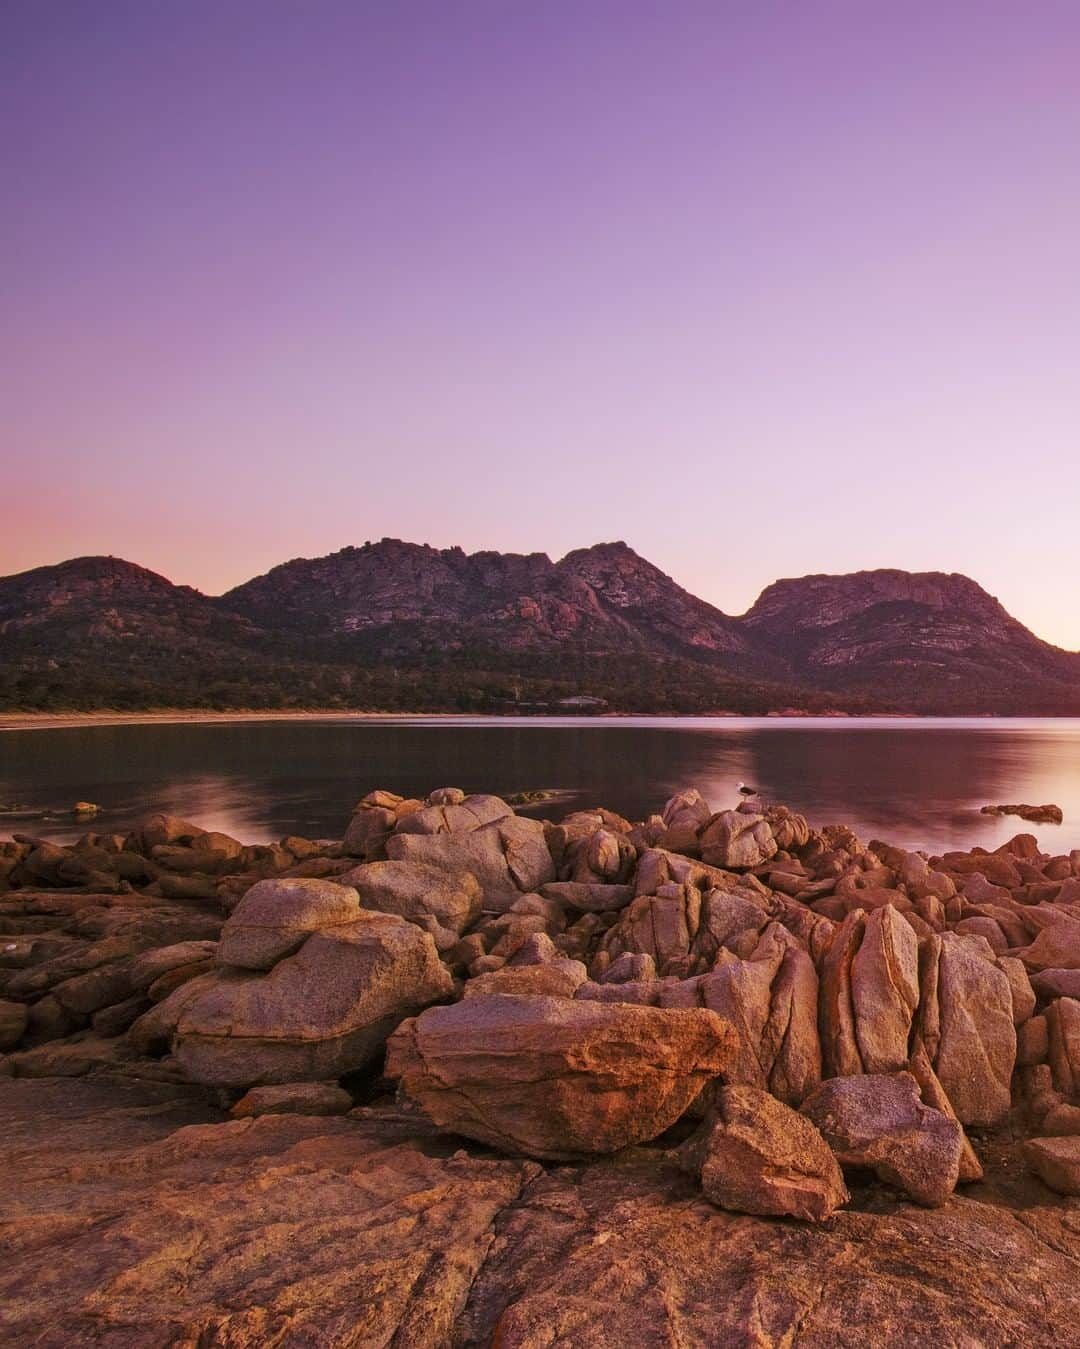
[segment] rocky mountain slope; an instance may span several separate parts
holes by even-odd
[[[170,642],[175,636],[233,645],[238,638],[237,620],[191,587],[176,585],[154,572],[113,556],[72,559],[54,566],[39,568],[0,580],[0,632],[6,643],[35,636],[46,639],[65,636],[71,643],[136,639],[146,642]]]
[[[732,617],[692,595],[622,542],[575,550],[556,562],[544,554],[467,553],[386,539],[315,559],[295,559],[214,599],[117,558],[82,558],[0,579],[0,706],[29,708],[157,705],[370,707],[492,711],[516,704],[542,708],[577,695],[594,695],[618,710],[672,712],[765,712],[790,706],[858,711],[1080,713],[1080,657],[1040,641],[974,582],[960,575],[878,571],[777,581],[743,617]]]
[[[1072,700],[1080,678],[1080,657],[1040,641],[976,583],[963,575],[879,570],[838,576],[818,575],[778,581],[766,589],[742,620],[745,629],[785,663],[797,681],[836,690],[870,690],[891,699],[983,697],[990,711],[995,699]]]
[[[514,653],[570,646],[600,655],[645,652],[658,655],[688,656],[756,670],[767,665],[780,673],[775,661],[731,618],[687,592],[621,541],[573,551],[556,564],[545,554],[464,553],[459,547],[444,550],[387,539],[320,558],[291,560],[225,594],[221,603],[257,624],[317,637],[356,636],[389,658],[419,652],[435,640],[444,651],[486,644]]]

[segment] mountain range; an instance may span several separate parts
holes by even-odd
[[[763,713],[796,707],[812,711],[1055,714],[1080,714],[1080,657],[1039,640],[975,582],[962,575],[881,570],[776,581],[743,616],[730,616],[691,594],[624,543],[605,543],[571,552],[555,563],[546,554],[473,553],[387,539],[315,559],[292,559],[216,598],[114,557],[79,558],[0,579],[0,705],[11,710],[159,706],[368,708],[465,711],[560,710],[566,699],[598,699],[614,711]]]

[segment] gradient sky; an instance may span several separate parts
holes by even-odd
[[[887,566],[967,572],[1046,639],[1080,649],[1080,5],[1072,3],[655,0],[6,0],[0,9],[0,453],[3,457],[0,574],[85,553],[116,553],[214,593],[284,560],[388,535],[440,545],[550,553],[621,537],[695,593],[738,613],[776,576]]]

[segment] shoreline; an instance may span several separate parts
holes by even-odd
[[[925,714],[902,712],[847,713],[787,711],[752,714],[726,712],[690,713],[611,712],[586,714],[562,713],[465,713],[422,711],[381,711],[346,709],[301,710],[289,709],[211,711],[205,709],[160,709],[144,711],[30,712],[0,712],[0,732],[57,729],[76,729],[81,727],[167,724],[237,724],[271,722],[296,722],[363,721],[392,722],[434,721],[469,724],[480,722],[507,723],[534,723],[538,722],[595,724],[645,720],[667,722],[766,722],[774,725],[801,720],[840,726],[876,721],[881,722],[964,722],[991,723],[1039,721],[1051,722],[1077,720],[1073,717],[1048,715],[948,714]]]
[[[156,724],[220,724],[277,721],[301,722],[305,721],[415,719],[450,717],[456,714],[421,712],[403,713],[347,710],[329,711],[270,710],[264,711],[229,711],[219,712],[195,709],[165,710],[139,712],[0,713],[0,731],[77,728],[83,726],[102,726]],[[464,719],[472,714],[459,714]]]

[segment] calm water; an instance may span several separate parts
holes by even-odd
[[[0,732],[0,804],[60,808],[85,798],[104,807],[96,828],[121,831],[146,814],[163,809],[255,843],[297,832],[312,837],[340,837],[356,800],[376,786],[418,796],[442,784],[506,794],[528,789],[556,789],[563,795],[536,811],[555,818],[577,806],[602,804],[638,819],[682,786],[697,785],[716,808],[734,803],[736,781],[752,783],[770,800],[787,802],[818,824],[850,822],[859,834],[937,851],[950,846],[995,846],[1020,829],[1030,829],[1051,852],[1080,846],[1080,720],[1003,720],[519,719],[340,719],[322,721],[106,726]],[[1065,812],[1065,825],[1035,827],[979,815],[980,805],[1002,801],[1057,802]],[[68,821],[21,822],[0,817],[0,836],[21,830],[65,842],[84,830]]]

